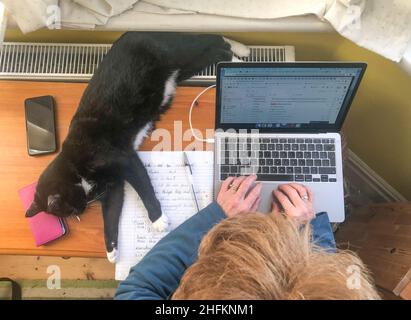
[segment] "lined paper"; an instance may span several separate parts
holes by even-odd
[[[160,202],[164,213],[169,217],[171,231],[198,211],[191,193],[191,188],[184,163],[184,152],[138,152],[139,156],[144,164],[151,179],[156,195]],[[152,227],[145,208],[139,196],[129,184],[125,183],[125,194],[121,218],[120,217],[118,244],[119,256],[116,266],[115,275],[115,280],[124,280],[127,276],[131,267],[135,265],[167,232],[155,232]],[[213,200],[213,152],[190,151],[186,153],[192,167],[194,187],[200,209],[206,207]]]

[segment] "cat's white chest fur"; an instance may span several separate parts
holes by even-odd
[[[137,134],[134,139],[134,141],[133,145],[135,150],[137,150],[143,141],[148,135],[150,131],[152,128],[152,123],[150,122],[151,123],[147,123]]]
[[[83,189],[86,194],[87,195],[92,188],[92,185],[83,178],[81,178],[81,185]]]
[[[174,95],[176,91],[176,87],[177,85],[176,81],[178,76],[179,70],[176,70],[172,72],[172,73],[166,81],[163,94],[163,98],[161,103],[161,107],[167,104]],[[135,138],[134,141],[133,145],[135,150],[137,150],[143,141],[145,137],[147,137],[149,132],[152,128],[152,124],[151,122],[147,124],[138,132],[138,133]]]
[[[178,76],[179,70],[176,70],[172,72],[172,73],[166,81],[163,95],[163,99],[161,103],[161,106],[163,106],[167,104],[174,95],[176,90],[177,83],[176,82]]]

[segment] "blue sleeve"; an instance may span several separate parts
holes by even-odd
[[[316,218],[311,221],[313,242],[330,252],[336,252],[336,245],[334,237],[328,215],[325,211],[316,215]]]
[[[197,258],[199,245],[204,235],[215,225],[225,218],[224,212],[216,202],[214,202],[193,216],[163,238],[153,247],[137,265],[132,268],[127,278],[119,285],[114,299],[123,300],[154,300],[167,299],[176,290],[185,271]]]

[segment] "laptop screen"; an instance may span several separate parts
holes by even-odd
[[[268,64],[242,63],[238,65],[234,63],[221,63],[218,68],[217,85],[217,100],[216,127],[226,129],[258,129],[293,130],[300,131],[310,129],[339,130],[347,112],[365,68],[365,64],[357,63],[294,63]]]

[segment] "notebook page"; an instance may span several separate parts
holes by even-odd
[[[198,211],[192,196],[191,189],[184,164],[184,157],[183,152],[160,152],[139,152],[140,157],[147,170],[152,182],[154,189],[162,207],[162,211],[169,217],[171,231]],[[167,232],[161,233],[153,231],[145,208],[139,196],[129,184],[125,183],[125,194],[122,212],[119,225],[118,247],[119,255],[116,265],[115,280],[122,280],[126,278],[130,268],[136,264]],[[213,200],[213,152],[190,151],[186,153],[193,169],[193,183],[200,209],[208,205]]]

